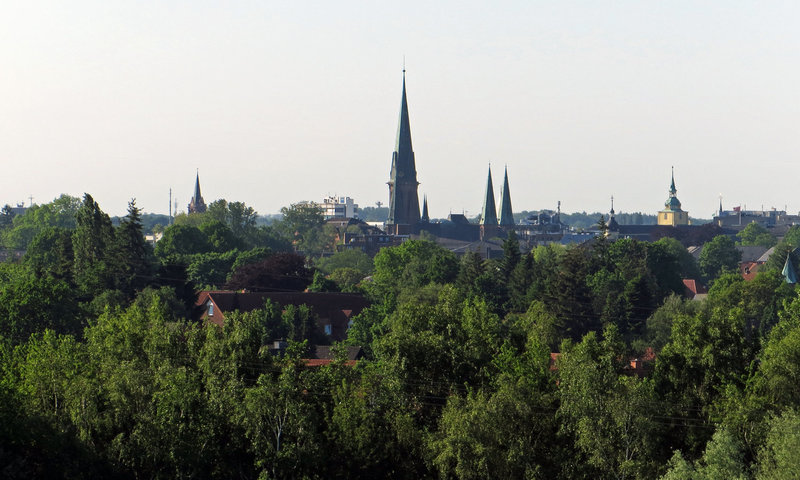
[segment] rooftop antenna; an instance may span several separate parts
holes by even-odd
[[[32,194],[29,197],[30,205],[28,206],[32,207],[33,198],[34,198]]]

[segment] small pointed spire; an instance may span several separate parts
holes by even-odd
[[[510,194],[508,175],[506,165],[504,175],[504,183],[502,188],[501,197],[500,217],[499,224],[502,226],[512,226],[516,224],[514,220]]]
[[[424,195],[423,202],[423,206],[422,215],[420,220],[423,222],[428,223],[430,220],[428,212],[428,210],[427,195]]]
[[[481,215],[480,222],[481,225],[490,226],[497,226],[498,224],[496,209],[493,190],[493,185],[491,171],[491,166],[489,166],[485,199]]]
[[[614,208],[614,199],[613,195],[609,198],[611,199],[611,203],[610,216],[612,216],[613,217],[615,213]]]
[[[670,194],[674,196],[676,194],[677,190],[675,185],[674,176],[674,167],[675,166],[671,167],[672,172],[671,173],[671,179]]]
[[[194,190],[194,194],[188,207],[188,213],[204,213],[206,210],[206,206],[202,197],[200,188],[199,179],[199,169],[197,169],[196,176],[196,181]]]
[[[794,268],[791,261],[791,250],[787,255],[787,257],[782,271],[782,275],[784,276],[786,283],[793,284],[797,284],[797,276]]]
[[[722,196],[720,193],[719,200],[719,216],[722,217],[723,213]]]

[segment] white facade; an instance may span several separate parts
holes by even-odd
[[[323,210],[323,215],[326,220],[336,218],[358,218],[358,206],[351,197],[341,196],[329,196],[322,201],[324,202],[320,205]]]

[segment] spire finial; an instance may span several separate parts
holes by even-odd
[[[403,55],[403,64],[402,71],[404,77],[406,72],[405,61],[405,55]]]

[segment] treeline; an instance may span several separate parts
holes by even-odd
[[[188,280],[155,273],[152,277],[113,275],[107,278],[152,278],[143,284],[94,282],[108,272],[123,271],[113,259],[127,257],[122,226],[110,229],[117,247],[91,250],[75,237],[107,227],[90,196],[80,205],[70,243],[62,239],[43,251],[57,253],[72,245],[73,261],[37,271],[26,257],[20,264],[4,264],[1,272],[18,286],[4,294],[0,316],[0,460],[8,477],[232,478],[786,478],[800,469],[799,436],[800,299],[774,264],[748,283],[739,276],[735,244],[728,237],[715,237],[696,262],[677,240],[665,238],[653,243],[599,238],[579,247],[544,246],[522,253],[513,234],[505,240],[503,259],[485,261],[473,252],[460,258],[428,241],[412,241],[380,251],[372,261],[359,252],[344,252],[325,259],[307,259],[281,275],[282,253],[268,252],[265,259],[234,268],[230,277],[252,285],[266,278],[276,287],[342,290],[344,284],[367,295],[373,304],[355,319],[345,344],[362,346],[367,357],[349,367],[343,348],[332,365],[308,369],[303,362],[311,342],[325,341],[312,334],[313,315],[301,308],[282,311],[270,303],[252,313],[227,315],[224,328],[190,321],[180,289],[194,287]],[[296,223],[273,226],[277,238],[307,246],[326,236],[313,211],[288,206],[284,220]],[[176,237],[150,257],[157,268],[186,265],[198,254]],[[712,287],[705,301],[684,300],[682,278],[702,279]],[[36,282],[59,282],[71,264],[71,283],[49,298],[32,289]],[[59,310],[72,299],[83,324],[62,325]],[[76,261],[83,251],[104,251],[97,263]],[[274,339],[289,339],[289,349],[280,355],[270,348]],[[212,246],[217,238],[203,222],[196,228]],[[28,331],[14,330],[10,317],[30,326]],[[78,275],[93,267],[98,275]]]

